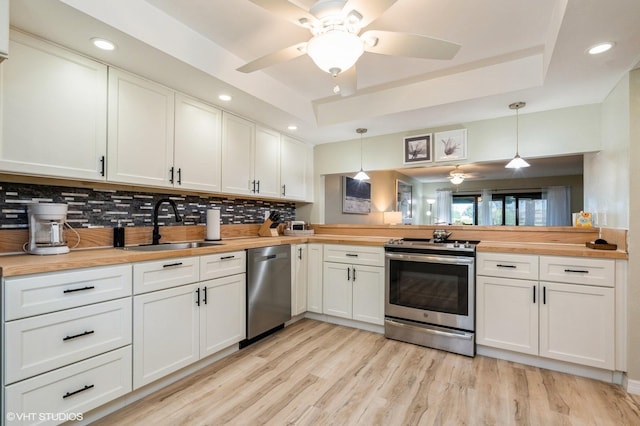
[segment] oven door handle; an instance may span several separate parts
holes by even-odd
[[[473,257],[452,256],[444,256],[425,254],[394,253],[386,253],[385,256],[387,259],[394,260],[421,262],[428,263],[459,264],[471,265],[475,262]]]

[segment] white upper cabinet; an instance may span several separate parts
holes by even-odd
[[[253,182],[255,127],[254,123],[229,113],[224,112],[222,117],[222,176],[221,183],[223,192],[227,192],[239,194],[253,194]]]
[[[174,92],[165,87],[120,70],[109,68],[109,96],[108,151],[107,171],[109,181],[157,186],[172,186],[171,177],[171,170],[173,159],[174,119]]]
[[[273,130],[260,126],[256,126],[254,169],[254,174],[253,179],[256,183],[255,194],[270,197],[280,197],[280,148],[281,138],[279,133]]]
[[[106,154],[107,122],[107,66],[18,32],[11,31],[11,60],[4,61],[1,66],[1,91],[2,97],[0,155],[0,170],[14,173],[65,177],[75,179],[104,180],[104,158]]]
[[[221,190],[221,122],[222,112],[218,109],[183,95],[176,93],[175,102],[175,122],[174,171],[174,186],[184,188],[216,192]]]
[[[281,182],[282,190],[281,197],[289,199],[304,200],[308,199],[307,194],[307,169],[309,166],[309,154],[310,148],[303,143],[287,136],[283,135],[281,139]]]

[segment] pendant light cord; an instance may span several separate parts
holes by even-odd
[[[365,128],[357,128],[356,131],[359,135],[360,133],[361,157],[361,169],[359,170],[363,170],[363,134],[367,132],[367,129]]]

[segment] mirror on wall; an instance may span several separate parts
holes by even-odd
[[[402,214],[402,224],[412,224],[413,189],[412,191],[413,186],[406,182],[398,179],[396,182],[396,211],[401,212]]]

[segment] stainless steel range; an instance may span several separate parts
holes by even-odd
[[[435,239],[418,239],[410,238],[389,240],[385,245],[386,270],[385,287],[385,337],[470,356],[475,356],[475,248],[478,241],[449,241],[447,233],[434,232]]]

